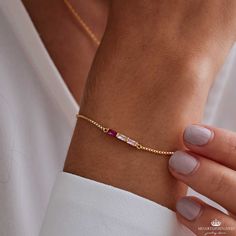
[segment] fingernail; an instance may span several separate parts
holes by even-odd
[[[208,143],[211,138],[213,134],[214,133],[210,130],[204,127],[196,125],[191,125],[187,127],[184,132],[184,141],[193,145],[204,145]]]
[[[186,219],[190,221],[195,220],[200,215],[202,208],[202,206],[198,203],[197,202],[190,199],[191,198],[184,198],[186,197],[182,198],[177,202],[176,207],[177,212],[181,215]]]
[[[176,151],[171,157],[169,160],[169,167],[175,171],[181,174],[182,174],[186,175],[191,173],[198,165],[199,164],[198,160],[194,157],[190,155],[185,152],[180,151]]]

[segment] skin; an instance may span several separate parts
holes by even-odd
[[[210,86],[224,61],[235,39],[236,25],[236,1],[232,0],[223,1],[217,0],[213,2],[209,0],[177,1],[150,0],[146,1],[134,0],[112,0],[110,8],[107,26],[101,45],[98,50],[87,80],[83,95],[80,113],[92,118],[98,122],[128,135],[146,145],[157,149],[170,150],[176,150],[185,148],[182,138],[183,131],[188,124],[200,122]],[[175,209],[176,200],[186,194],[186,185],[176,180],[177,176],[172,174],[168,170],[168,158],[136,150],[105,135],[86,121],[78,120],[65,164],[65,171],[124,189],[154,201],[171,209]],[[182,219],[189,228],[191,225]]]

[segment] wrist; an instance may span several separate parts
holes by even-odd
[[[139,141],[143,144],[152,148],[168,150],[170,151],[182,148],[182,131],[187,124],[199,120],[200,114],[199,102],[200,98],[192,94],[193,90],[197,91],[197,87],[191,90],[187,88],[186,83],[181,84],[175,83],[165,89],[162,88],[164,80],[154,89],[151,98],[147,93],[140,95],[142,89],[135,84],[133,87],[128,88],[121,86],[119,82],[110,84],[108,79],[103,80],[101,85],[98,77],[97,82],[91,93],[87,97],[86,102],[82,105],[80,113],[90,117],[105,126],[116,130],[126,135]],[[181,184],[177,183],[169,174],[167,167],[168,158],[137,150],[104,134],[83,120],[78,121],[65,166],[65,171],[79,175],[123,189],[127,190],[152,200],[173,209],[176,199],[185,193],[185,187]],[[183,85],[187,91],[185,94],[179,94],[179,90],[183,89]]]
[[[185,194],[186,188],[183,184],[179,183],[169,174],[167,166],[168,158],[161,155],[157,156],[154,154],[138,150],[127,145],[103,133],[95,127],[91,126],[87,123],[80,120],[77,124],[69,151],[67,159],[65,164],[64,171],[71,173],[116,187],[129,191],[168,207],[168,208],[173,209],[177,198]]]

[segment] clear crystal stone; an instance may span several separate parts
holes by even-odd
[[[120,140],[125,141],[126,143],[127,137],[125,135],[118,133],[117,133],[116,137]]]
[[[127,141],[127,143],[133,146],[136,146],[138,143],[136,141],[129,138]]]

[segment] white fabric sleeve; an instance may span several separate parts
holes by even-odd
[[[178,222],[174,212],[162,206],[151,201],[126,191],[91,180],[67,173],[63,172],[58,176],[52,192],[51,198],[41,231],[40,236],[129,236],[186,236],[193,235],[190,231]]]

